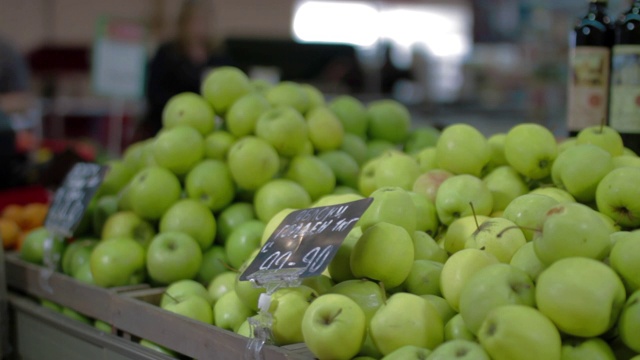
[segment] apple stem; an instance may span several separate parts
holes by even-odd
[[[234,268],[225,262],[219,259],[217,259],[225,268],[233,272],[238,273],[239,271],[239,270]]]
[[[164,295],[165,295],[175,302],[178,303],[180,302],[176,299],[176,298],[172,296],[167,292],[165,290]]]
[[[506,231],[513,229],[529,230],[535,232],[539,232],[540,230],[538,229],[527,227],[515,225],[514,226],[510,226],[505,228],[496,235],[496,237],[500,238]]]
[[[474,206],[472,202],[469,202],[469,204],[471,208],[473,216],[477,229],[479,229],[479,225]]]
[[[604,127],[606,123],[606,119],[607,118],[603,117],[600,124],[599,134],[602,134],[604,130]]]

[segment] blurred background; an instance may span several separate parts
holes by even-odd
[[[44,158],[73,147],[74,156],[91,158],[118,154],[136,138],[136,129],[153,110],[155,98],[162,103],[162,94],[152,93],[158,87],[151,82],[163,78],[154,74],[154,59],[165,59],[157,67],[185,71],[184,77],[201,75],[200,70],[228,64],[240,67],[252,77],[267,81],[292,80],[313,84],[330,96],[347,93],[366,101],[390,96],[410,106],[415,122],[424,122],[440,127],[456,122],[466,122],[489,134],[505,130],[517,122],[531,121],[543,124],[559,134],[564,134],[568,35],[575,20],[586,12],[588,1],[565,0],[413,0],[344,1],[318,0],[108,0],[1,0],[0,6],[0,49],[6,56],[10,48],[25,61],[27,83],[18,91],[26,97],[5,114],[18,134],[15,141],[18,150],[40,149],[34,156]],[[162,48],[173,43],[184,45],[185,53],[197,66],[183,69],[171,61],[173,52],[162,53]],[[628,5],[621,0],[611,0],[609,6],[611,15],[615,17]],[[177,84],[188,89],[192,84]]]

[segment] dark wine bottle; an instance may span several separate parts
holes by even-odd
[[[626,146],[636,152],[640,154],[640,0],[632,1],[630,9],[621,15],[615,26],[615,39],[612,51],[612,67],[611,88],[610,92],[611,100],[609,116],[609,125],[620,133]]]
[[[611,53],[611,48],[613,44],[614,32],[611,20],[607,13],[608,0],[590,0],[587,15],[578,20],[570,36],[570,71],[568,85],[567,127],[571,136],[575,135],[584,128],[606,122],[608,114]]]

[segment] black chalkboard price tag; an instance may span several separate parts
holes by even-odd
[[[45,220],[45,227],[53,233],[61,236],[70,237],[78,226],[94,194],[102,182],[106,172],[107,167],[92,163],[77,163],[69,172],[66,176],[64,181],[57,191],[51,204]]]
[[[276,229],[261,249],[256,257],[242,274],[240,280],[255,280],[260,284],[266,280],[260,280],[261,275],[277,279],[279,274],[285,275],[292,274],[298,278],[309,277],[320,275],[329,264],[337,252],[341,244],[374,199],[367,198],[360,200],[336,205],[298,210],[288,215]]]

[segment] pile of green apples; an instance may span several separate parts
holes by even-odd
[[[248,319],[258,312],[258,298],[266,291],[238,278],[285,216],[296,209],[337,204],[369,197],[374,201],[349,234],[323,275],[304,279],[298,287],[280,289],[271,295],[272,333],[276,346],[303,342],[318,359],[630,359],[640,351],[640,231],[640,158],[625,147],[618,133],[605,125],[586,129],[573,138],[559,141],[544,127],[526,122],[489,138],[465,123],[452,125],[439,132],[429,127],[411,130],[411,116],[405,107],[392,100],[378,100],[366,105],[347,95],[326,102],[322,93],[310,86],[285,81],[271,86],[250,80],[238,69],[227,67],[214,70],[204,80],[201,94],[187,93],[174,96],[165,107],[162,130],[155,138],[129,146],[122,159],[114,161],[83,223],[89,236],[60,249],[62,271],[82,281],[104,287],[124,286],[146,282],[166,288],[159,305],[166,310],[251,337]],[[24,259],[42,264],[42,236],[30,235],[22,249]]]

